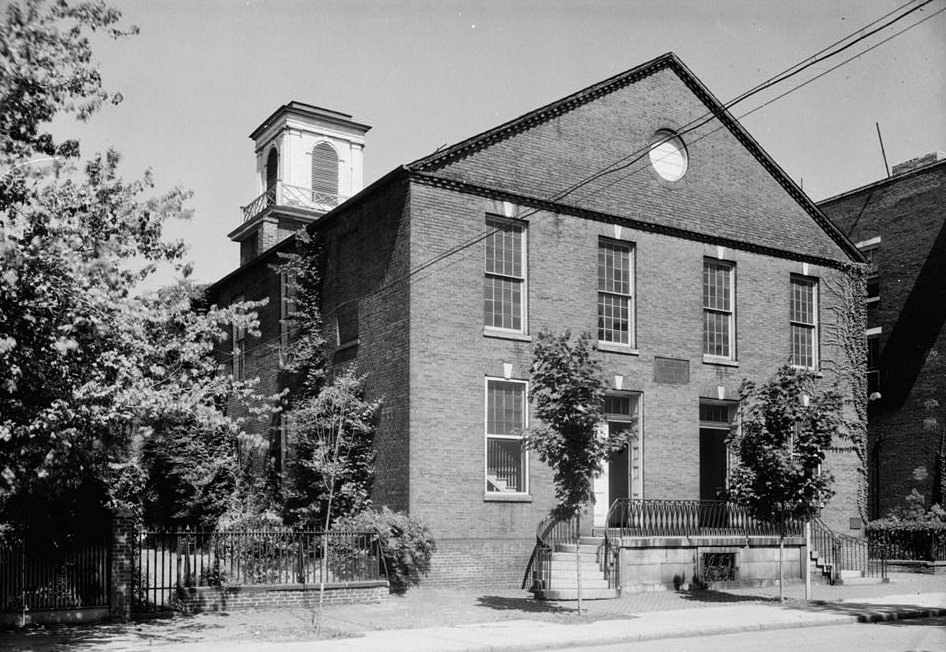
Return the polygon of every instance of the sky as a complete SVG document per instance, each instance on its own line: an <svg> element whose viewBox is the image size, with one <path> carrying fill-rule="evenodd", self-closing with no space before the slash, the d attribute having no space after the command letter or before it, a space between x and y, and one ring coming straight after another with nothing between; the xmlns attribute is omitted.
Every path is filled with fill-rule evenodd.
<svg viewBox="0 0 946 652"><path fill-rule="evenodd" d="M365 186L397 167L673 50L721 102L727 101L900 6L923 0L494 0L347 0L112 0L141 34L124 40L93 39L106 89L124 94L121 105L105 108L84 125L69 124L67 134L80 137L84 157L109 146L123 153L122 173L132 179L151 167L159 190L179 186L193 190L193 219L170 227L167 234L187 240L197 280L211 283L238 266L239 248L225 236L242 222L240 208L256 196L255 158L249 134L280 105L295 100L351 114L355 121L371 125L365 148ZM875 123L879 123L889 165L946 147L946 11L740 121L770 155L816 201L883 178L886 174ZM946 0L936 1L845 53L732 109L736 117L901 29L946 7Z"/></svg>

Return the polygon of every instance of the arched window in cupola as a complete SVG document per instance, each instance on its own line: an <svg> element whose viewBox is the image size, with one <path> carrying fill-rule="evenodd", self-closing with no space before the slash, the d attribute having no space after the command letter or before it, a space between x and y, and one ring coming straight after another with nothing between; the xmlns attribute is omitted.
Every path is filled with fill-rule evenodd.
<svg viewBox="0 0 946 652"><path fill-rule="evenodd" d="M266 182L265 192L266 192L267 205L271 205L275 203L276 197L276 188L278 177L278 165L279 159L278 150L274 147L269 152L267 159L265 174Z"/></svg>
<svg viewBox="0 0 946 652"><path fill-rule="evenodd" d="M328 143L322 142L315 146L312 152L312 189L313 199L316 203L337 204L338 200L339 185L338 181L339 173L339 161L337 153Z"/></svg>

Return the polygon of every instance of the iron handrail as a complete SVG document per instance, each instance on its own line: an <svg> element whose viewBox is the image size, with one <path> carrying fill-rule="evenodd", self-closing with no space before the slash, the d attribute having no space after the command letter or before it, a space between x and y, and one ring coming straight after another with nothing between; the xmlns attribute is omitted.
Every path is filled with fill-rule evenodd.
<svg viewBox="0 0 946 652"><path fill-rule="evenodd" d="M840 578L842 571L859 571L866 577L886 577L886 556L883 546L875 546L867 539L836 533L827 526L821 519L816 517L812 521L812 544L819 557L824 560L820 563L829 569L829 580L832 585Z"/></svg>

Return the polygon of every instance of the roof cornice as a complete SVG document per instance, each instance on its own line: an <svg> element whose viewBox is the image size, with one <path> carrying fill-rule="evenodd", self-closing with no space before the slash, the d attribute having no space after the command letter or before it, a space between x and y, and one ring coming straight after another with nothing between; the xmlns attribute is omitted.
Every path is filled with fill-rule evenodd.
<svg viewBox="0 0 946 652"><path fill-rule="evenodd" d="M666 68L672 70L706 107L737 139L796 202L848 256L854 262L866 262L862 255L847 238L822 212L817 206L780 167L727 109L672 51L650 61L572 94L424 158L419 159L405 166L412 172L432 172L459 159L464 158L493 144L509 138L548 121Z"/></svg>
<svg viewBox="0 0 946 652"><path fill-rule="evenodd" d="M736 239L658 224L524 195L486 186L475 185L427 172L411 171L409 177L411 181L420 184L500 201L505 201L547 212L576 216L600 222L615 224L636 230L653 233L770 256L825 266L836 269L843 269L853 262L811 255L800 252L777 248Z"/></svg>

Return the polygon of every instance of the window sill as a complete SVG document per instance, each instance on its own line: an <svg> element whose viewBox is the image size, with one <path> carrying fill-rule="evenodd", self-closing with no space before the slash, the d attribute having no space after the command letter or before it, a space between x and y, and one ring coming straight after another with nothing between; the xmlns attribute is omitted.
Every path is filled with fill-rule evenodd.
<svg viewBox="0 0 946 652"><path fill-rule="evenodd" d="M874 296L876 297L869 297L865 299L865 304L872 304L877 303L881 300L879 296Z"/></svg>
<svg viewBox="0 0 946 652"><path fill-rule="evenodd" d="M823 378L823 374L820 369L820 367L810 367L792 364L792 368L801 371L809 372L816 378Z"/></svg>
<svg viewBox="0 0 946 652"><path fill-rule="evenodd" d="M732 367L739 367L739 362L735 360L714 356L704 354L702 360L704 364L708 364Z"/></svg>
<svg viewBox="0 0 946 652"><path fill-rule="evenodd" d="M598 341L595 348L600 351L603 351L628 355L639 356L640 354L638 349L630 347L631 346L602 341Z"/></svg>
<svg viewBox="0 0 946 652"><path fill-rule="evenodd" d="M338 352L353 348L358 346L360 342L360 339L355 339L350 341L340 344L336 347L335 352Z"/></svg>
<svg viewBox="0 0 946 652"><path fill-rule="evenodd" d="M511 340L525 342L532 342L532 336L520 332L496 328L488 326L484 326L483 335L486 337Z"/></svg>
<svg viewBox="0 0 946 652"><path fill-rule="evenodd" d="M532 496L528 494L516 493L509 493L492 492L484 494L484 502L505 502L532 503Z"/></svg>

